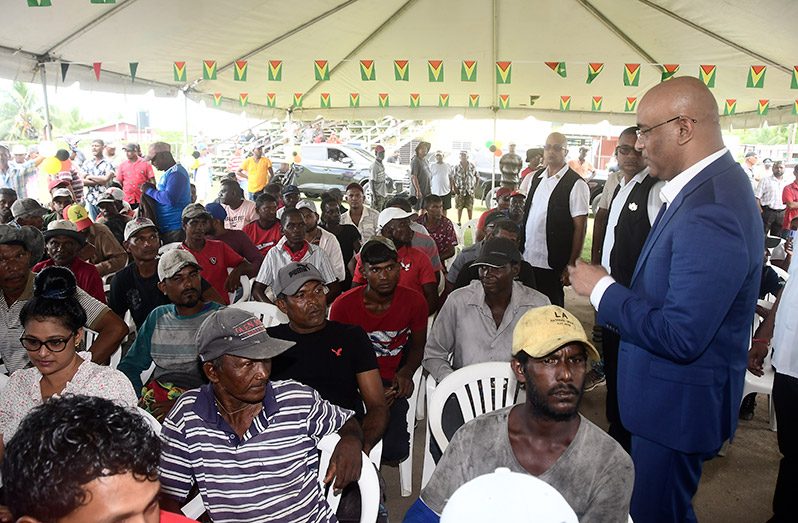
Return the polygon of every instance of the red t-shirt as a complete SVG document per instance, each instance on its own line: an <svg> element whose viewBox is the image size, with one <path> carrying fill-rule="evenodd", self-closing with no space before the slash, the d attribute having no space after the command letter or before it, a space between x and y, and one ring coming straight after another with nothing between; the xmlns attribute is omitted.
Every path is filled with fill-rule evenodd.
<svg viewBox="0 0 798 523"><path fill-rule="evenodd" d="M225 243L220 241L206 239L204 248L200 251L195 251L191 249L184 243L180 245L180 248L191 252L195 257L202 268L201 275L207 282L219 292L225 302L225 306L229 304L229 299L228 292L225 287L225 283L228 276L228 268L233 269L245 260Z"/></svg>
<svg viewBox="0 0 798 523"><path fill-rule="evenodd" d="M396 289L388 311L381 315L376 315L366 309L364 299L365 286L356 287L338 297L333 303L330 310L330 320L359 326L367 333L376 355L381 378L388 382L392 381L400 365L403 349L409 346L410 332L419 332L427 328L427 305L423 296L415 291L399 285Z"/></svg>
<svg viewBox="0 0 798 523"><path fill-rule="evenodd" d="M429 258L420 250L409 246L404 246L397 249L398 259L401 266L399 284L414 290L423 295L423 285L430 283L435 284L437 283L436 277ZM361 262L359 254L356 257L356 269L353 278L353 282L359 284L365 284L366 280L361 271Z"/></svg>
<svg viewBox="0 0 798 523"><path fill-rule="evenodd" d="M134 162L127 160L121 163L118 167L116 173L116 181L122 184L124 195L124 200L130 204L139 203L141 196L140 185L151 180L155 177L151 164L142 158L140 158Z"/></svg>
<svg viewBox="0 0 798 523"><path fill-rule="evenodd" d="M252 241L258 249L261 254L265 256L271 248L275 246L282 236L282 231L280 222L278 219L271 228L267 229L262 228L257 221L252 222L244 226L242 230Z"/></svg>
<svg viewBox="0 0 798 523"><path fill-rule="evenodd" d="M196 520L190 519L182 515L168 512L161 510L160 513L160 523L196 523Z"/></svg>
<svg viewBox="0 0 798 523"><path fill-rule="evenodd" d="M77 286L102 303L106 304L106 298L102 279L98 271L95 266L76 257L68 268L72 271L75 276ZM52 259L49 259L38 263L32 269L33 273L37 273L47 267L56 265Z"/></svg>
<svg viewBox="0 0 798 523"><path fill-rule="evenodd" d="M784 187L782 195L782 199L785 204L798 201L798 183L794 182ZM786 210L783 221L783 229L789 229L791 220L798 217L798 209L792 209L788 207Z"/></svg>

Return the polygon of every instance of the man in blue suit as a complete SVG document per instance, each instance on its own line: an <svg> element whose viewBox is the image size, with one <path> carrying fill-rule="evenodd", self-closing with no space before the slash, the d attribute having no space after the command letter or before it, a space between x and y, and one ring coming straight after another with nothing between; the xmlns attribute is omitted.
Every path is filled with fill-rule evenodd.
<svg viewBox="0 0 798 523"><path fill-rule="evenodd" d="M679 77L652 88L639 103L637 149L641 151L652 176L667 182L660 193L663 205L639 257L629 289L616 283L602 267L580 263L570 269L570 280L577 293L589 297L598 312L597 322L619 332L621 339L618 366L618 398L622 423L631 432L635 479L630 515L638 522L695 522L692 500L698 486L703 462L716 454L723 442L734 434L742 392L750 331L761 273L763 236L759 214L747 176L723 145L716 100L702 82L692 77Z"/></svg>

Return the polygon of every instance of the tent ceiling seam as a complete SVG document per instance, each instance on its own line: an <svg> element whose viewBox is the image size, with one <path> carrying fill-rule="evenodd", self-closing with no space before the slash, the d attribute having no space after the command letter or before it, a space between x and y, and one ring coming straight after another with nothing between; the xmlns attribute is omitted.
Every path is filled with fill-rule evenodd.
<svg viewBox="0 0 798 523"><path fill-rule="evenodd" d="M48 48L48 50L40 54L43 56L48 56L58 48L96 26L100 24L117 13L133 4L137 0L124 0L117 4L72 33Z"/></svg>

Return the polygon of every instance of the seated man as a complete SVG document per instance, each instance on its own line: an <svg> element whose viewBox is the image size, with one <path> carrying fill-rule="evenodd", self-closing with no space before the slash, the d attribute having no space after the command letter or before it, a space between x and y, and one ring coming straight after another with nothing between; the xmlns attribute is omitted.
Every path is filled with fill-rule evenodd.
<svg viewBox="0 0 798 523"><path fill-rule="evenodd" d="M513 191L510 196L510 207L508 211L508 218L514 222L520 227L523 223L524 212L526 200L526 197L524 193L517 191Z"/></svg>
<svg viewBox="0 0 798 523"><path fill-rule="evenodd" d="M70 206L74 203L74 199L71 190L68 186L63 186L55 187L52 191L52 200L50 206L52 212L44 215L43 220L45 229L51 222L62 218L64 209Z"/></svg>
<svg viewBox="0 0 798 523"><path fill-rule="evenodd" d="M47 210L43 207L35 200L31 198L24 198L15 201L11 206L11 213L13 218L12 225L15 224L20 227L25 226L31 226L36 228L42 230L44 226L43 216L47 214Z"/></svg>
<svg viewBox="0 0 798 523"><path fill-rule="evenodd" d="M340 223L344 225L352 225L357 228L364 242L367 241L377 233L379 211L364 204L365 198L363 186L356 182L351 182L346 188L345 199L350 208L342 212L340 219ZM336 199L336 203L340 205L340 201Z"/></svg>
<svg viewBox="0 0 798 523"><path fill-rule="evenodd" d="M109 228L117 241L121 245L124 240L124 230L127 223L132 218L124 213L124 191L117 187L109 187L99 199L96 204L100 211L96 222L102 224Z"/></svg>
<svg viewBox="0 0 798 523"><path fill-rule="evenodd" d="M444 269L438 249L436 244L425 227L414 220L410 220L409 226L413 233L410 246L419 250L427 256L436 274L436 279L440 277ZM385 208L395 208L400 209L415 216L416 214L413 210L409 201L405 197L395 196L386 202ZM377 234L385 235L380 232L381 226L378 219L378 225Z"/></svg>
<svg viewBox="0 0 798 523"><path fill-rule="evenodd" d="M457 280L459 273L465 265L469 264L477 258L480 250L485 241L493 237L496 223L500 221L507 221L506 217L499 213L494 213L486 218L485 227L486 238L479 242L476 241L469 246L463 248L455 258L448 271L446 277L446 288L449 293L454 289L454 285Z"/></svg>
<svg viewBox="0 0 798 523"><path fill-rule="evenodd" d="M162 256L158 262L158 291L167 296L171 303L157 307L150 313L138 332L135 342L119 364L117 368L127 376L141 400L140 405L161 421L179 396L186 390L199 387L207 381L197 362L198 358L195 336L201 324L208 315L222 306L218 303L204 301L201 296L201 267L190 252L180 249L173 249ZM155 367L149 381L143 384L140 375L154 363Z"/></svg>
<svg viewBox="0 0 798 523"><path fill-rule="evenodd" d="M346 272L345 278L343 281L343 288L347 289L351 288L352 276L354 269L354 258L356 253L360 250L361 244L361 235L356 226L349 224L341 224L341 212L337 201L325 193L321 200L321 217L320 224L325 230L330 232L338 241L341 251Z"/></svg>
<svg viewBox="0 0 798 523"><path fill-rule="evenodd" d="M328 521L334 518L318 482L319 458L315 448L322 437L337 432L342 437L333 454L324 481L341 490L360 474L363 434L352 413L321 399L315 390L294 381L271 381L272 360L294 344L269 337L261 321L241 309L225 308L209 314L197 333L196 339L203 370L210 383L182 395L165 419L161 434L163 446L160 471L164 507L178 508L188 499L193 487L198 487L210 519L214 521Z"/></svg>
<svg viewBox="0 0 798 523"><path fill-rule="evenodd" d="M219 201L225 211L224 228L231 230L241 230L248 224L253 222L258 219L258 214L256 211L256 203L251 200L246 200L242 188L235 180L223 179L220 183Z"/></svg>
<svg viewBox="0 0 798 523"><path fill-rule="evenodd" d="M520 269L521 256L515 243L508 239L494 238L485 243L474 265L479 266L479 280L451 293L436 318L426 343L423 366L438 383L453 371L471 364L489 361L508 361L514 327L527 310L549 304L549 300L542 294L515 281Z"/></svg>
<svg viewBox="0 0 798 523"><path fill-rule="evenodd" d="M288 184L281 188L281 194L284 206L279 208L276 215L278 219L282 220L282 215L286 210L295 208L301 197L300 189L295 185Z"/></svg>
<svg viewBox="0 0 798 523"><path fill-rule="evenodd" d="M182 221L185 232L185 240L178 248L190 251L202 268L202 275L221 296L224 305L229 305L229 297L228 292L233 292L241 286L240 279L242 274L252 277L255 273L255 268L251 264L223 242L206 238L211 216L201 204L191 203L184 208L182 214Z"/></svg>
<svg viewBox="0 0 798 523"><path fill-rule="evenodd" d="M454 256L456 247L458 242L453 223L446 217L441 196L431 194L424 197L423 203L425 212L417 219L417 223L423 226L435 242L440 258L444 262Z"/></svg>
<svg viewBox="0 0 798 523"><path fill-rule="evenodd" d="M301 213L306 226L305 238L308 243L319 246L327 255L333 269L335 275L339 282L345 281L346 277L345 267L341 247L336 237L328 231L318 226L319 216L315 203L311 200L307 199L303 199L298 203L296 207Z"/></svg>
<svg viewBox="0 0 798 523"><path fill-rule="evenodd" d="M278 202L277 198L267 192L263 192L257 199L255 203L257 214L257 220L244 226L242 230L250 239L262 255L265 257L271 248L275 246L282 236L282 227L280 222L276 217Z"/></svg>
<svg viewBox="0 0 798 523"><path fill-rule="evenodd" d="M32 411L23 421L13 438L8 442L2 466L8 513L5 519L0 511L0 520L26 522L99 522L138 521L146 523L187 523L191 521L180 515L159 511L159 488L158 471L160 444L158 437L139 414L103 398L83 396L54 397ZM31 460L31 449L37 450Z"/></svg>
<svg viewBox="0 0 798 523"><path fill-rule="evenodd" d="M388 207L380 212L378 225L382 236L392 241L396 248L401 269L399 279L399 284L422 294L427 302L427 314L432 314L438 309L438 300L437 285L433 269L428 257L422 252L410 245L414 234L410 227L411 217L415 214L395 207ZM361 285L366 283L366 279L362 269L362 262L359 255L356 258L356 267L352 284Z"/></svg>
<svg viewBox="0 0 798 523"><path fill-rule="evenodd" d="M340 284L335 275L330 262L324 251L317 246L307 242L305 238L306 226L300 211L294 208L286 209L281 219L284 236L266 256L259 272L253 283L252 294L254 300L272 303L277 294L273 290L269 290L271 297L267 296L266 291L275 284L280 269L292 262L311 264L322 274L324 283L328 286L327 303L331 303L341 292Z"/></svg>
<svg viewBox="0 0 798 523"><path fill-rule="evenodd" d="M495 190L495 197L497 202L497 206L490 209L481 214L477 224L476 239L478 241L482 241L485 236L485 223L487 218L493 214L497 213L503 215L506 219L509 215L509 209L510 209L512 189L505 187L501 187Z"/></svg>
<svg viewBox="0 0 798 523"><path fill-rule="evenodd" d="M14 189L7 187L2 187L0 190L0 224L7 224L13 220L13 216L11 212L11 207L17 199L17 194ZM0 154L2 154L2 147L0 147Z"/></svg>
<svg viewBox="0 0 798 523"><path fill-rule="evenodd" d="M79 253L86 244L86 237L78 231L75 224L69 220L56 220L48 225L48 230L44 232L44 239L49 259L40 262L33 266L33 272L37 273L46 267L55 265L69 268L74 274L79 287L105 305L106 299L103 282L96 267L80 258Z"/></svg>
<svg viewBox="0 0 798 523"><path fill-rule="evenodd" d="M224 206L216 202L207 203L206 209L211 218L208 222L207 238L215 240L222 241L252 265L255 274L260 269L264 256L255 246L250 238L241 229L232 229L226 228L227 216Z"/></svg>
<svg viewBox="0 0 798 523"><path fill-rule="evenodd" d="M525 384L526 402L481 415L460 428L449 443L429 482L405 517L405 522L437 522L447 501L458 487L478 476L495 471L497 467L507 467L512 471L536 476L559 491L577 515L580 522L625 522L628 518L634 475L632 459L609 435L578 413L589 359L598 360L599 354L588 340L582 327L571 313L552 305L527 311L516 326L512 338L512 370L518 382Z"/></svg>
<svg viewBox="0 0 798 523"><path fill-rule="evenodd" d="M368 284L358 286L340 296L330 307L330 320L361 327L367 333L376 356L385 396L390 411L388 425L383 436L383 461L397 463L404 460L409 454L409 437L406 416L409 407L407 399L413 392L414 385L412 379L421 362L426 340L427 318L426 302L421 294L398 284L401 270L396 249L392 242L380 236L375 236L361 249L362 269Z"/></svg>
<svg viewBox="0 0 798 523"><path fill-rule="evenodd" d="M364 452L368 453L382 437L388 421L388 413L375 355L368 337L361 328L326 320L326 288L322 275L313 265L302 263L291 263L280 269L274 288L277 306L289 319L289 323L267 328L270 337L293 342L292 347L273 359L272 378L296 380L316 390L322 398L340 407L354 411L356 419L360 421L364 436Z"/></svg>
<svg viewBox="0 0 798 523"><path fill-rule="evenodd" d="M106 225L92 222L86 209L81 204L73 204L64 210L64 217L75 224L76 229L86 240L86 246L80 251L80 257L95 266L101 277L114 273L122 269L127 263L128 259L127 254Z"/></svg>
<svg viewBox="0 0 798 523"><path fill-rule="evenodd" d="M158 289L159 280L157 273L160 240L158 230L151 220L144 218L135 218L126 225L123 245L133 261L115 274L111 282L108 304L119 317L123 317L129 311L136 327L140 329L148 314L157 307L171 303L169 297ZM202 300L206 302L213 301L222 304L221 296L205 279L201 279Z"/></svg>

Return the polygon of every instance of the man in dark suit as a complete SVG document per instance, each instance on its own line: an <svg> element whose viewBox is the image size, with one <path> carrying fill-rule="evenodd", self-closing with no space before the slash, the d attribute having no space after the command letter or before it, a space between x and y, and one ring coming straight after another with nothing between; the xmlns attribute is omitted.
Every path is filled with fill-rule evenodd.
<svg viewBox="0 0 798 523"><path fill-rule="evenodd" d="M723 442L734 434L743 387L751 325L761 273L763 234L760 218L747 177L723 145L715 98L700 80L682 76L654 87L642 98L638 112L638 137L636 146L648 164L652 176L667 182L660 192L664 206L653 225L641 253L628 288L614 281L601 266L580 263L570 269L570 279L577 293L591 297L599 323L617 331L621 338L618 366L618 398L622 422L632 435L632 457L637 471L630 515L637 521L656 522L696 521L691 500L698 487L703 462L716 454Z"/></svg>

